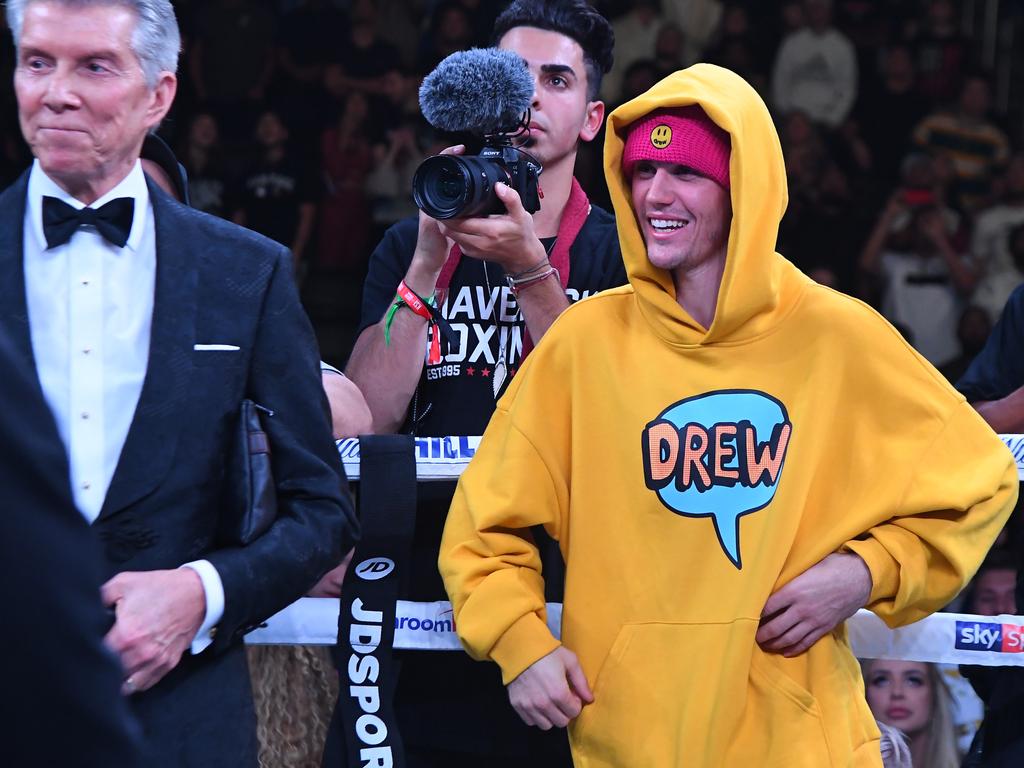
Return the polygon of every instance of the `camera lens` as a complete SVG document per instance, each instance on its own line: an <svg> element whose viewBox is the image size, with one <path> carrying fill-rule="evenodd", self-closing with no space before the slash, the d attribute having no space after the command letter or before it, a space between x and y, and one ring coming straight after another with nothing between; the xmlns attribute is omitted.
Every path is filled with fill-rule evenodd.
<svg viewBox="0 0 1024 768"><path fill-rule="evenodd" d="M495 195L494 186L498 181L507 181L508 176L498 161L471 156L438 155L427 159L419 166L413 180L413 196L417 206L431 217L441 220L460 217L481 216L505 211L504 207Z"/></svg>
<svg viewBox="0 0 1024 768"><path fill-rule="evenodd" d="M454 203L461 200L464 188L464 180L462 175L454 172L451 168L443 167L439 169L436 186L439 200L445 203Z"/></svg>

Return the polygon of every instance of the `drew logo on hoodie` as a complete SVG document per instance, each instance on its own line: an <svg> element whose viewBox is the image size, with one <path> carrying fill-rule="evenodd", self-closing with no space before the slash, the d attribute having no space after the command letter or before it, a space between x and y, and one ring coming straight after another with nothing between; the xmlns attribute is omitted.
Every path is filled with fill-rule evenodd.
<svg viewBox="0 0 1024 768"><path fill-rule="evenodd" d="M683 517L711 517L718 540L729 560L738 568L742 568L739 541L739 518L768 506L772 500L781 478L792 429L785 405L771 396L757 390L720 390L684 399L669 406L655 419L648 423L642 433L642 452L646 485L668 509Z"/></svg>

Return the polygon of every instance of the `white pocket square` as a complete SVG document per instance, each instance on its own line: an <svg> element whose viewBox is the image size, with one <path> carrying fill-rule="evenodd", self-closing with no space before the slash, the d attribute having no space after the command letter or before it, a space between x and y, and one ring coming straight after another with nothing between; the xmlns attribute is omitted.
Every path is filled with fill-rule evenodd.
<svg viewBox="0 0 1024 768"><path fill-rule="evenodd" d="M235 345L223 344L194 344L194 351L239 351L239 347Z"/></svg>

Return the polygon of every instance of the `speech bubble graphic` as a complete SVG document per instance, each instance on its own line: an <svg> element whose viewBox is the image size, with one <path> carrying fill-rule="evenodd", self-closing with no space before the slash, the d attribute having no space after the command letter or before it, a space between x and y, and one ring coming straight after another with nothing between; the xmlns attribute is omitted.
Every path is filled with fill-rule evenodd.
<svg viewBox="0 0 1024 768"><path fill-rule="evenodd" d="M792 429L785 405L773 397L757 390L719 390L678 401L667 408L644 428L642 437L645 483L668 509L684 517L711 517L717 537L727 557L738 569L742 568L739 540L739 522L741 517L764 508L772 501L781 478Z"/></svg>

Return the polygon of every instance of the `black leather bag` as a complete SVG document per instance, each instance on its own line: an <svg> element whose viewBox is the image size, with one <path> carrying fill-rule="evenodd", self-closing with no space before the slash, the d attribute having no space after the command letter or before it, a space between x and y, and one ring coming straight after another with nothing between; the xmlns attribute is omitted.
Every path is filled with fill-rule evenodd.
<svg viewBox="0 0 1024 768"><path fill-rule="evenodd" d="M221 518L220 538L227 545L246 546L265 532L277 517L277 499L271 464L271 449L269 437L263 426L263 419L273 417L273 412L246 398L241 404L231 452L226 470L226 505Z"/></svg>

